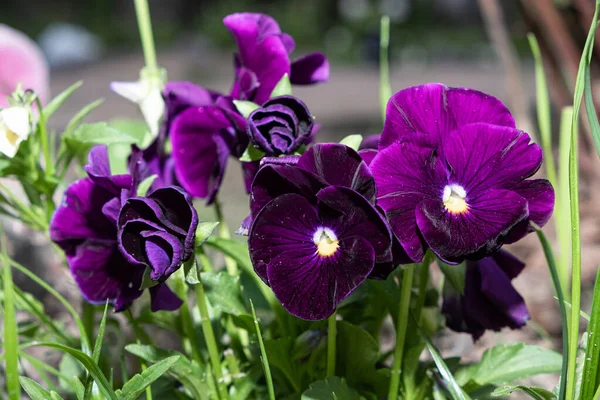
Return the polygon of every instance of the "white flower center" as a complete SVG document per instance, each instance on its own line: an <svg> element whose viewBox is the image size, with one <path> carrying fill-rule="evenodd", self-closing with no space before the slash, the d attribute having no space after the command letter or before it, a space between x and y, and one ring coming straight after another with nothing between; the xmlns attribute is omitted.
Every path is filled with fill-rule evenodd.
<svg viewBox="0 0 600 400"><path fill-rule="evenodd" d="M323 227L319 227L313 236L313 241L317 247L317 251L316 251L319 256L326 257L332 256L337 250L339 246L339 242L334 232L329 228Z"/></svg>
<svg viewBox="0 0 600 400"><path fill-rule="evenodd" d="M467 211L469 207L465 199L466 197L466 193L465 189L461 186L456 184L453 184L445 186L442 197L443 202L446 210L454 214L461 214Z"/></svg>

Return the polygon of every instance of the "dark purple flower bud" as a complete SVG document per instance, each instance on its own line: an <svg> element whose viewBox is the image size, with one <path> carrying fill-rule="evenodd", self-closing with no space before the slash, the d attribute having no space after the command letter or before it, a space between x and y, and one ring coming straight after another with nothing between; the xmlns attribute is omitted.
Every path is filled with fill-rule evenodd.
<svg viewBox="0 0 600 400"><path fill-rule="evenodd" d="M518 276L526 265L506 251L501 250L491 256L477 261L467 261L464 292L461 296L458 292L445 290L442 311L446 318L446 325L455 331L469 333L475 341L487 330L499 331L504 327L515 329L523 327L530 318L527 308L523 299L511 284L511 280Z"/></svg>
<svg viewBox="0 0 600 400"><path fill-rule="evenodd" d="M118 237L119 249L128 262L151 269L150 278L155 281L163 282L185 262L189 259L193 252L194 246L195 231L198 224L198 218L189 195L177 187L167 187L156 190L146 197L137 197L129 198L122 207L118 220Z"/></svg>
<svg viewBox="0 0 600 400"><path fill-rule="evenodd" d="M313 131L313 119L306 105L297 98L290 96L281 96L267 101L263 106L251 113L248 119L247 130L251 142L268 156L276 156L294 153L300 146L304 144Z"/></svg>

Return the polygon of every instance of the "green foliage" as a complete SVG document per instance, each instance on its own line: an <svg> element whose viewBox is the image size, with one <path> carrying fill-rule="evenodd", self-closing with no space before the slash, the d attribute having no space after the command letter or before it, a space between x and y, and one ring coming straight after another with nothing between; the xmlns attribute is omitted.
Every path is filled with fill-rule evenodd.
<svg viewBox="0 0 600 400"><path fill-rule="evenodd" d="M581 381L581 399L592 399L600 384L600 273L598 273L596 278L590 320L587 331L587 344Z"/></svg>
<svg viewBox="0 0 600 400"><path fill-rule="evenodd" d="M506 386L497 388L491 395L499 397L508 395L516 391L522 391L530 397L536 400L554 400L558 397L556 395L542 388L536 387L531 387L520 385L514 385L510 386Z"/></svg>
<svg viewBox="0 0 600 400"><path fill-rule="evenodd" d="M48 400L63 399L55 392L51 392L45 389L35 381L26 377L22 376L18 378L21 385L25 391L31 398L33 400Z"/></svg>
<svg viewBox="0 0 600 400"><path fill-rule="evenodd" d="M219 222L200 222L196 230L195 235L195 243L196 247L202 246L208 239L210 237L213 235L214 231L219 224Z"/></svg>
<svg viewBox="0 0 600 400"><path fill-rule="evenodd" d="M80 81L73 84L51 100L43 109L44 120L48 120L62 105L84 82Z"/></svg>
<svg viewBox="0 0 600 400"><path fill-rule="evenodd" d="M236 107L238 111L244 118L248 118L251 113L257 109L261 106L251 101L237 100L233 100L233 102Z"/></svg>
<svg viewBox="0 0 600 400"><path fill-rule="evenodd" d="M329 377L324 380L315 382L302 394L301 400L365 400L356 391L348 386L346 381L344 378L336 377Z"/></svg>
<svg viewBox="0 0 600 400"><path fill-rule="evenodd" d="M458 293L462 294L464 293L465 279L466 267L466 263L464 262L458 265L451 265L447 264L440 260L437 260L437 263L441 271L444 275L446 279L445 281L449 282L452 286Z"/></svg>
<svg viewBox="0 0 600 400"><path fill-rule="evenodd" d="M352 134L354 135L349 135L344 138L339 143L347 146L355 150L358 150L360 145L361 144L363 139L362 135L358 134Z"/></svg>
<svg viewBox="0 0 600 400"><path fill-rule="evenodd" d="M489 384L500 385L512 382L517 379L523 379L540 374L560 372L562 357L554 351L535 346L519 343L508 345L499 345L487 350L483 355L481 360L477 363L460 368L455 374L456 381L468 392Z"/></svg>
<svg viewBox="0 0 600 400"><path fill-rule="evenodd" d="M137 189L136 195L140 197L144 197L147 195L150 188L157 177L156 173L153 175L149 176L140 182Z"/></svg>
<svg viewBox="0 0 600 400"><path fill-rule="evenodd" d="M206 296L211 305L216 311L236 316L247 315L249 314L241 296L240 276L231 276L225 271L221 271L217 273L211 272L203 272L201 276L206 292Z"/></svg>
<svg viewBox="0 0 600 400"><path fill-rule="evenodd" d="M250 162L257 161L264 157L266 155L262 151L257 148L251 143L249 143L246 149L242 155L239 159L240 161L245 162Z"/></svg>
<svg viewBox="0 0 600 400"><path fill-rule="evenodd" d="M156 363L149 367L144 371L134 376L125 384L121 390L116 392L120 400L134 400L150 385L164 374L179 360L180 356L171 356Z"/></svg>
<svg viewBox="0 0 600 400"><path fill-rule="evenodd" d="M7 252L6 239L4 232L0 232L1 238L3 275L2 279L3 283L3 292L4 298L3 305L4 317L3 321L4 327L4 337L3 343L5 351L5 371L6 387L9 400L19 400L21 395L19 379L19 346L15 302L11 269Z"/></svg>
<svg viewBox="0 0 600 400"><path fill-rule="evenodd" d="M287 73L283 75L283 76L272 91L270 97L271 98L288 95L292 95L292 86L288 75Z"/></svg>

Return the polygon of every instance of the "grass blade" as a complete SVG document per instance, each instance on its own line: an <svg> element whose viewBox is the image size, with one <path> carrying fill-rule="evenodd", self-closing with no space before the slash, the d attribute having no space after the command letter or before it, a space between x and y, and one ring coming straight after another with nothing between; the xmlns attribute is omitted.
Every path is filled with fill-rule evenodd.
<svg viewBox="0 0 600 400"><path fill-rule="evenodd" d="M60 107L83 83L82 81L78 81L70 86L54 98L44 107L43 112L43 116L46 121L57 111Z"/></svg>
<svg viewBox="0 0 600 400"><path fill-rule="evenodd" d="M391 90L389 67L389 45L390 27L389 29L390 20L388 16L382 16L380 23L380 78L380 104L382 116L382 121L385 122L386 114L386 109L388 101L392 95Z"/></svg>
<svg viewBox="0 0 600 400"><path fill-rule="evenodd" d="M10 400L19 400L21 397L21 387L19 381L19 354L18 331L16 319L16 312L14 300L13 282L9 259L7 252L6 238L3 232L0 232L1 238L3 272L4 310L4 337L5 359L5 375L7 393Z"/></svg>
<svg viewBox="0 0 600 400"><path fill-rule="evenodd" d="M106 324L106 318L108 307L108 302L107 300L105 307L102 320L100 325L92 354L92 358L97 365L99 360ZM93 385L93 379L89 373L85 385L84 399L87 400L91 398Z"/></svg>
<svg viewBox="0 0 600 400"><path fill-rule="evenodd" d="M268 359L265 348L256 314L252 300L250 300L250 303L255 326L260 348L261 354L261 358L265 374L265 378L267 382L267 386L270 400L275 400L274 388Z"/></svg>
<svg viewBox="0 0 600 400"><path fill-rule="evenodd" d="M581 391L581 399L585 399L592 398L600 383L600 272L596 277L590 323L588 326L588 336L584 367L582 376Z"/></svg>
<svg viewBox="0 0 600 400"><path fill-rule="evenodd" d="M555 208L554 219L559 247L559 255L557 268L565 299L570 299L569 287L570 269L571 237L570 205L569 186L569 171L568 167L569 161L570 137L570 133L573 111L573 107L566 107L562 109L561 116L559 143L559 166L558 185L556 189L557 196Z"/></svg>
<svg viewBox="0 0 600 400"><path fill-rule="evenodd" d="M567 373L568 351L568 324L567 311L565 306L565 302L561 285L552 248L550 244L541 229L535 227L536 232L541 243L549 268L555 291L557 295L559 308L561 317L562 337L563 348L562 351L562 356L561 377L565 377ZM558 399L563 400L565 395L566 383L566 379L562 378L560 381L559 395Z"/></svg>
<svg viewBox="0 0 600 400"><path fill-rule="evenodd" d="M51 393L33 380L27 377L21 376L18 380L27 394L34 400L52 400Z"/></svg>

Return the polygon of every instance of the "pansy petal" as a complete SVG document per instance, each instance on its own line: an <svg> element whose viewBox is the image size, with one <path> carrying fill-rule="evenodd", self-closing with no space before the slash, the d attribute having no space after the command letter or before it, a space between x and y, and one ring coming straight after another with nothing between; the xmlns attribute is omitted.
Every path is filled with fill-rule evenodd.
<svg viewBox="0 0 600 400"><path fill-rule="evenodd" d="M174 311L178 309L183 305L183 301L174 293L171 290L166 283L162 283L157 285L150 288L151 304L151 311L155 312L163 310L166 311Z"/></svg>
<svg viewBox="0 0 600 400"><path fill-rule="evenodd" d="M158 189L152 192L148 197L158 203L162 210L166 219L170 224L174 225L186 234L186 244L194 234L198 221L198 214L193 206L191 196L182 189L176 186ZM167 226L166 222L162 222Z"/></svg>
<svg viewBox="0 0 600 400"><path fill-rule="evenodd" d="M363 150L368 149L378 150L379 143L381 139L381 134L372 134L363 138L363 139L359 147L359 150Z"/></svg>
<svg viewBox="0 0 600 400"><path fill-rule="evenodd" d="M248 244L251 259L256 273L268 284L267 267L278 254L288 250L300 249L307 253L316 253L316 246L312 238L320 225L316 210L307 199L297 194L290 193L279 196L263 207L254 220L250 230Z"/></svg>
<svg viewBox="0 0 600 400"><path fill-rule="evenodd" d="M166 279L176 270L180 267L183 261L184 248L181 242L174 236L166 232L151 232L141 232L141 236L144 240L144 252L149 265L152 269L150 279L157 281L162 281Z"/></svg>
<svg viewBox="0 0 600 400"><path fill-rule="evenodd" d="M467 196L487 191L490 187L510 189L511 187L534 174L541 167L542 157L542 152L539 146L531 141L530 136L521 131L511 128L478 123L463 126L443 138L444 154L452 174L450 179L455 181L466 190Z"/></svg>
<svg viewBox="0 0 600 400"><path fill-rule="evenodd" d="M448 88L446 95L446 102L448 111L453 122L453 127L459 127L467 124L480 122L513 128L516 127L515 120L506 106L498 99L490 95L474 89L460 87L458 88Z"/></svg>
<svg viewBox="0 0 600 400"><path fill-rule="evenodd" d="M319 214L320 220L328 227L334 231L339 238L358 236L365 237L375 251L376 257L375 261L379 263L392 261L392 237L390 229L385 219L374 206L361 195L353 190L343 187L328 186L317 193Z"/></svg>
<svg viewBox="0 0 600 400"><path fill-rule="evenodd" d="M167 109L167 118L172 121L178 114L190 107L198 107L206 105L212 105L219 94L213 91L206 89L191 82L185 81L172 81L166 83L163 92L164 101L165 101Z"/></svg>
<svg viewBox="0 0 600 400"><path fill-rule="evenodd" d="M141 219L137 219L133 220L128 220L119 226L119 231L117 237L119 250L125 259L131 264L145 267L150 266L144 248L144 242L141 238L141 233L146 231L153 232L151 231L166 232L164 228L157 224L147 220Z"/></svg>
<svg viewBox="0 0 600 400"><path fill-rule="evenodd" d="M555 194L552 186L548 180L544 179L537 179L533 180L526 180L510 188L528 201L529 213L529 217L532 222L541 227L545 225L551 217L554 207Z"/></svg>
<svg viewBox="0 0 600 400"><path fill-rule="evenodd" d="M324 82L327 82L329 78L329 63L325 55L319 52L314 52L297 59L292 62L291 67L290 82L295 85L306 85Z"/></svg>
<svg viewBox="0 0 600 400"><path fill-rule="evenodd" d="M378 153L378 151L373 149L362 149L364 150L359 150L358 153L366 164L369 166L375 157Z"/></svg>
<svg viewBox="0 0 600 400"><path fill-rule="evenodd" d="M88 163L83 168L91 179L98 184L113 192L115 195L120 194L121 189L129 189L132 183L132 178L130 174L112 175L111 173L108 154L107 146L103 145L96 145L88 152Z"/></svg>
<svg viewBox="0 0 600 400"><path fill-rule="evenodd" d="M251 211L254 216L268 203L279 196L289 193L296 193L308 198L314 198L314 195L327 184L311 173L295 166L283 164L267 164L260 168L253 181L251 193L250 206Z"/></svg>
<svg viewBox="0 0 600 400"><path fill-rule="evenodd" d="M469 202L467 211L457 214L447 211L441 199L426 199L417 206L416 213L417 225L426 242L435 254L441 259L449 263L459 263L466 257L476 254L488 254L495 251L502 245L501 236L528 216L527 201L514 192L506 190L488 190L485 194Z"/></svg>
<svg viewBox="0 0 600 400"><path fill-rule="evenodd" d="M321 320L330 316L335 310L338 304L358 287L367 277L373 269L375 253L373 249L364 237L349 237L339 241L339 247L335 254L329 257L322 257L307 248L293 248L279 254L269 262L267 269L268 279L275 295L285 309L293 315L306 320Z"/></svg>
<svg viewBox="0 0 600 400"><path fill-rule="evenodd" d="M227 134L232 125L231 121L223 110L215 107L200 107L187 109L177 117L171 126L171 139L173 150L172 156L174 160L176 177L181 184L193 197L206 198L210 202L218 190L225 171L227 159L230 153L230 148L222 135Z"/></svg>
<svg viewBox="0 0 600 400"><path fill-rule="evenodd" d="M251 162L242 162L242 169L245 188L247 193L251 193L252 185L253 181L260 167L260 161L255 161Z"/></svg>
<svg viewBox="0 0 600 400"><path fill-rule="evenodd" d="M506 275L510 280L516 278L522 271L525 267L525 263L520 260L510 253L504 250L499 250L498 252L494 253L491 257L494 261Z"/></svg>
<svg viewBox="0 0 600 400"><path fill-rule="evenodd" d="M317 144L308 149L299 159L297 166L314 174L330 185L347 187L359 193L371 202L375 202L376 190L375 181L369 168L358 153L350 147L344 145L327 143L329 144Z"/></svg>

